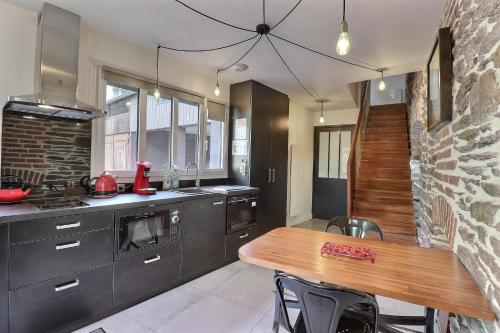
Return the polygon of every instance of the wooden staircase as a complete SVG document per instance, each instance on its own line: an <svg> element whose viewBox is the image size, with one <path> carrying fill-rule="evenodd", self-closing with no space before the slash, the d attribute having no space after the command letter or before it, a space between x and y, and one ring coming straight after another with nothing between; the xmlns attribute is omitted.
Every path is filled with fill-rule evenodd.
<svg viewBox="0 0 500 333"><path fill-rule="evenodd" d="M370 107L364 133L364 139L360 143L360 159L353 194L351 216L369 218L380 226L384 234L384 240L401 243L416 244L416 226L414 220L414 212L411 187L411 176L409 162L409 142L406 115L406 104L395 104Z"/></svg>

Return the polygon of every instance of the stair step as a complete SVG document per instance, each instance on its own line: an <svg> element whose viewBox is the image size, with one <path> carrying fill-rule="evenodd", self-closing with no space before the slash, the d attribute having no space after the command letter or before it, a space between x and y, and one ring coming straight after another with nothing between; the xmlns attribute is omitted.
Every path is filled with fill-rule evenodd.
<svg viewBox="0 0 500 333"><path fill-rule="evenodd" d="M409 204L397 204L393 202L390 205L373 202L369 202L360 200L354 200L353 207L357 210L364 210L382 212L397 213L414 214L414 209L413 205Z"/></svg>
<svg viewBox="0 0 500 333"><path fill-rule="evenodd" d="M402 127L368 127L366 131L367 134L386 133L402 134L406 134L407 132L407 127L406 127L400 126Z"/></svg>

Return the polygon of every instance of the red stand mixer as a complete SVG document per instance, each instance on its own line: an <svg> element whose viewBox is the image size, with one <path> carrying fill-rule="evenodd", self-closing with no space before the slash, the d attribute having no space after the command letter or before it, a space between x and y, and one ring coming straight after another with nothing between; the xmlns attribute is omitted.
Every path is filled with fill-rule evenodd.
<svg viewBox="0 0 500 333"><path fill-rule="evenodd" d="M151 167L151 163L146 161L138 161L137 164L137 169L133 186L133 192L140 195L151 195L156 194L156 188L150 187L149 180Z"/></svg>

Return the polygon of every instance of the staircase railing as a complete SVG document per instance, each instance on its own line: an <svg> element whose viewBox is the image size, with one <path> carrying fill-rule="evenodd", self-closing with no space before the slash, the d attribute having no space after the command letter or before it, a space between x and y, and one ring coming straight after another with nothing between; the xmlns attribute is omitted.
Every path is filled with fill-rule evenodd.
<svg viewBox="0 0 500 333"><path fill-rule="evenodd" d="M359 174L359 167L361 159L361 153L362 142L364 141L368 120L368 116L370 108L370 81L365 81L360 86L361 93L360 100L360 107L357 122L355 129L350 152L347 164L347 216L352 217L354 193L356 185L356 180Z"/></svg>

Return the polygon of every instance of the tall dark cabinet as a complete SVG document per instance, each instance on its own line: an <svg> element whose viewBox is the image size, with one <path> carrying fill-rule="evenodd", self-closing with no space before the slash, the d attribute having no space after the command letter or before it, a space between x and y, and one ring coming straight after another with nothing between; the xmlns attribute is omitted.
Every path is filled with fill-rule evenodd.
<svg viewBox="0 0 500 333"><path fill-rule="evenodd" d="M0 332L8 332L8 259L9 253L8 230L8 224L2 224L0 227Z"/></svg>
<svg viewBox="0 0 500 333"><path fill-rule="evenodd" d="M252 186L260 188L258 205L258 223L259 235L276 228L286 225L287 187L289 98L288 96L280 92L254 81L247 81L231 85L230 90L231 119L229 147L229 176L231 183Z"/></svg>

